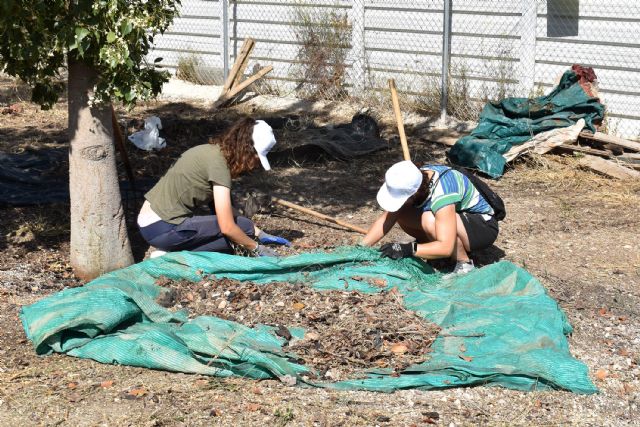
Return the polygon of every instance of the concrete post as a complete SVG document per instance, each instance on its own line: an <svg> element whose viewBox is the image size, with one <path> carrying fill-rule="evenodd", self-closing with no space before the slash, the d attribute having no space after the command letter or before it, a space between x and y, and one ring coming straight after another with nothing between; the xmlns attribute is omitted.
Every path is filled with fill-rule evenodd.
<svg viewBox="0 0 640 427"><path fill-rule="evenodd" d="M351 57L353 58L352 73L352 80L354 88L354 94L360 94L364 91L366 82L366 59L365 36L365 0L354 0L351 11L352 38L351 43Z"/></svg>
<svg viewBox="0 0 640 427"><path fill-rule="evenodd" d="M519 50L520 55L519 80L521 96L526 97L530 96L534 90L535 80L536 35L537 19L537 4L536 0L521 0L520 42Z"/></svg>

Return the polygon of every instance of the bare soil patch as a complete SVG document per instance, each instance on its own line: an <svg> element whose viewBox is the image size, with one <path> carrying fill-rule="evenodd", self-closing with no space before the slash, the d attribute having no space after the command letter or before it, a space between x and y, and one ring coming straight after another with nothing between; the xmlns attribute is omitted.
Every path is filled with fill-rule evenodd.
<svg viewBox="0 0 640 427"><path fill-rule="evenodd" d="M65 288L81 284L72 278L68 265L68 205L0 209L0 425L140 425L145 426L222 425L452 425L582 425L605 426L636 425L640 415L640 262L639 183L613 181L577 168L575 157L550 155L515 164L501 180L491 183L507 203L507 219L500 224L500 234L494 247L472 255L478 266L504 258L521 266L538 278L566 313L575 331L568 337L571 354L586 363L600 394L585 396L559 391L522 392L493 387L461 388L437 391L403 390L392 394L329 391L287 386L276 381L255 381L239 378L221 379L102 364L61 355L37 356L25 336L18 317L20 307ZM374 197L387 167L402 158L392 120L381 120L381 131L390 142L389 149L348 163L329 160L299 164L285 162L271 171L244 177L233 186L241 195L256 188L364 227L379 214ZM196 104L172 103L150 103L118 114L133 132L149 114L161 116L168 149L154 154L129 148L132 162L138 178L159 178L180 153L191 146L205 142L209 135L244 112L257 117L282 116L279 112L244 106L213 112ZM44 112L24 101L25 95L12 84L0 87L0 108L19 102L23 107L20 113L0 115L0 149L11 152L66 147L66 103L58 103L52 111ZM277 248L282 255L354 243L360 235L292 211L279 208L264 210L253 218L262 229L292 239L293 248ZM445 162L444 147L428 142L433 136L427 131L407 127L410 147L416 162ZM303 113L305 118L319 126L348 120L359 107L340 110L330 103L326 109ZM410 240L396 227L385 241ZM443 271L452 268L448 262L434 264ZM277 138L296 138L294 131ZM147 249L137 240L140 256ZM137 231L133 226L129 231L134 242ZM343 119L334 112L345 111Z"/></svg>

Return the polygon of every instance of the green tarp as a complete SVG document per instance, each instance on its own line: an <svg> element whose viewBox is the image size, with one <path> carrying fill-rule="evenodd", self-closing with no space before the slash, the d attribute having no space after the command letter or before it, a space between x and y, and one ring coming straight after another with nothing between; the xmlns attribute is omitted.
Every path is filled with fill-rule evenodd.
<svg viewBox="0 0 640 427"><path fill-rule="evenodd" d="M478 126L468 135L458 140L448 153L449 160L455 165L478 169L493 178L499 178L503 173L506 162L502 155L509 151L514 145L519 145L531 139L533 135L552 129L571 126L581 118L585 120L587 129L595 132L594 122L602 121L604 114L604 107L597 98L589 96L579 84L580 77L572 70L565 72L556 88L547 95L531 99L527 98L508 98L501 101L487 103L480 114Z"/></svg>
<svg viewBox="0 0 640 427"><path fill-rule="evenodd" d="M301 383L308 368L293 362L282 340L266 325L250 328L234 322L203 316L188 321L186 312L171 312L154 302L162 289L154 283L161 275L177 280L198 281L211 275L258 283L281 282L306 284L320 291L330 289L345 290L345 279L349 289L372 293L381 291L365 282L352 280L354 276L383 278L403 295L405 306L441 326L442 330L434 344L430 359L395 376L384 370L372 370L367 378L333 383L306 383L315 386L386 391L408 388L433 389L484 384L524 390L543 389L563 389L581 393L597 392L588 375L587 367L570 355L565 335L572 331L565 315L539 282L524 270L506 261L487 266L455 279L444 279L427 264L415 259L396 261L381 257L378 251L364 248L342 248L330 253L310 253L284 258L246 258L217 253L189 252L172 253L107 274L79 288L67 289L23 308L21 314L23 325L38 354L57 352L98 361L181 372L223 376L237 375L256 379L294 377ZM460 358L461 344L473 359L469 361Z"/></svg>

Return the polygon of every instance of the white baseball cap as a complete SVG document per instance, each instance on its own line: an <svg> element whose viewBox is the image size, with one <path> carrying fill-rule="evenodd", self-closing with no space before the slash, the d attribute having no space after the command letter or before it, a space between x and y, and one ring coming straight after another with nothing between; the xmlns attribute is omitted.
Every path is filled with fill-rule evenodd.
<svg viewBox="0 0 640 427"><path fill-rule="evenodd" d="M265 170L271 170L267 157L267 154L273 147L277 143L272 129L264 120L257 120L254 126L252 136L254 146L262 165Z"/></svg>
<svg viewBox="0 0 640 427"><path fill-rule="evenodd" d="M407 200L417 192L422 182L423 174L412 162L407 160L396 163L388 169L385 175L385 182L381 187L377 194L377 200L379 204L385 211L392 212L398 211Z"/></svg>

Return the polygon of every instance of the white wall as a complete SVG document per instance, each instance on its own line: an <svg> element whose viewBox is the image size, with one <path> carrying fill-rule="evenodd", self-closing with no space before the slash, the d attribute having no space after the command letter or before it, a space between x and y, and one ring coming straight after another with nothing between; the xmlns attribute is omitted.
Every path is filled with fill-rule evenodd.
<svg viewBox="0 0 640 427"><path fill-rule="evenodd" d="M472 96L478 98L506 87L515 95L528 96L522 84L528 82L548 90L560 74L574 63L592 66L599 78L601 95L607 107L611 127L622 136L640 137L640 3L635 0L516 0L509 2L498 0L453 0L451 51L451 69L454 79L464 71ZM351 22L358 22L363 9L354 7L353 2L364 1L364 31L365 73L358 67L356 46L349 58L347 86L385 89L388 77L394 77L400 90L419 94L438 81L441 70L442 36L444 0L230 0L229 25L231 64L245 37L252 37L257 41L248 70L255 63L275 66L269 78L283 90L291 90L295 85L299 42L296 37L295 13L297 6L312 13L331 10L348 15ZM220 0L183 0L182 17L177 19L170 31L158 38L153 56L163 56L162 63L173 69L181 56L195 55L205 67L222 67ZM559 22L548 14L552 3L571 10L573 4L578 15ZM536 1L536 14L527 16L525 11L530 1ZM577 30L571 35L554 36L554 30L570 29Z"/></svg>

